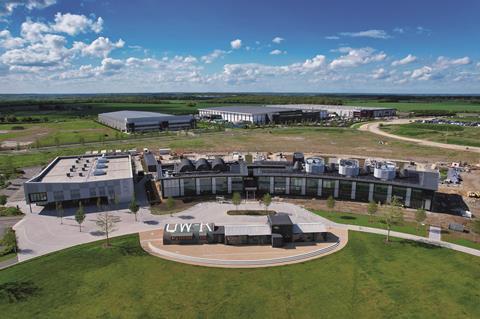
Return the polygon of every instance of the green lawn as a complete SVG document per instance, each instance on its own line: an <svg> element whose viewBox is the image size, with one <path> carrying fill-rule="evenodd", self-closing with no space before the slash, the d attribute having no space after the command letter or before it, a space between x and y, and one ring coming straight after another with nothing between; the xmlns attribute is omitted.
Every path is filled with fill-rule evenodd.
<svg viewBox="0 0 480 319"><path fill-rule="evenodd" d="M381 217L382 216L375 216L372 220L370 216L352 213L336 212L330 212L318 210L314 210L313 213L326 218L334 222L344 224L348 224L369 227L375 228L386 229L387 228ZM412 234L424 237L428 235L427 228L426 226L419 226L417 231L417 224L412 222L405 221L400 225L394 225L391 230L394 231Z"/></svg>
<svg viewBox="0 0 480 319"><path fill-rule="evenodd" d="M422 139L443 143L463 145L468 146L475 146L480 147L480 127L464 127L453 125L444 124L410 123L409 124L393 125L383 125L381 129L389 133L397 135Z"/></svg>
<svg viewBox="0 0 480 319"><path fill-rule="evenodd" d="M139 246L137 235L114 239L114 248L104 250L98 242L72 248L46 256L0 271L0 310L4 318L241 318L381 318L478 318L480 314L480 265L478 257L397 239L387 246L382 236L351 232L347 247L333 255L296 265L259 269L219 269L179 264L148 255ZM17 299L9 300L15 294Z"/></svg>
<svg viewBox="0 0 480 319"><path fill-rule="evenodd" d="M442 240L445 241L456 244L472 248L480 250L480 242L474 242L474 241L463 238L459 238L453 235L447 234L442 233Z"/></svg>
<svg viewBox="0 0 480 319"><path fill-rule="evenodd" d="M0 257L0 262L1 262L14 258L16 255L16 253L11 253L1 256Z"/></svg>

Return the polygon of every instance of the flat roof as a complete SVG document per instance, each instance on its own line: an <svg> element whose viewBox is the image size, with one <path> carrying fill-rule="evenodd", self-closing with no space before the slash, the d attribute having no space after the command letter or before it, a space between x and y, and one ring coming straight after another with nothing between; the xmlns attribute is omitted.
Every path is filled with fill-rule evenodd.
<svg viewBox="0 0 480 319"><path fill-rule="evenodd" d="M293 225L293 223L288 214L282 213L276 213L278 214L268 216L269 222L273 225Z"/></svg>
<svg viewBox="0 0 480 319"><path fill-rule="evenodd" d="M271 230L270 225L266 224L261 224L257 225L224 225L225 232L225 236L252 236L267 235L271 235Z"/></svg>
<svg viewBox="0 0 480 319"><path fill-rule="evenodd" d="M151 118L154 117L167 117L174 116L174 115L156 112L140 111L123 110L121 111L110 112L104 113L100 113L99 116L105 116L118 119L120 120L127 119Z"/></svg>
<svg viewBox="0 0 480 319"><path fill-rule="evenodd" d="M263 114L279 112L283 112L291 110L299 110L293 104L291 108L287 107L278 107L256 106L227 106L219 107L203 108L199 109L199 111L203 110L214 111L224 112L228 113L251 114Z"/></svg>
<svg viewBox="0 0 480 319"><path fill-rule="evenodd" d="M299 224L294 224L294 230L293 228L294 233L317 233L326 232L327 230L326 226L322 223L297 223Z"/></svg>
<svg viewBox="0 0 480 319"><path fill-rule="evenodd" d="M59 157L38 175L30 180L32 182L55 183L78 183L96 181L103 181L117 179L122 179L132 177L132 168L129 155L124 155L123 156L107 157L106 168L102 168L101 170L107 173L103 175L94 175L98 156L83 156L78 160L79 157ZM69 172L73 165L75 165L74 172ZM72 177L67 177L66 173L70 173ZM85 171L81 170L86 163ZM81 172L83 176L79 176Z"/></svg>

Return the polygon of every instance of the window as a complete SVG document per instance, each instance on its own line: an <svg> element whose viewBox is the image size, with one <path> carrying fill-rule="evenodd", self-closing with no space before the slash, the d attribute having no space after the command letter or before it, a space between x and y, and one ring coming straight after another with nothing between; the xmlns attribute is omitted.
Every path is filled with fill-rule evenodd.
<svg viewBox="0 0 480 319"><path fill-rule="evenodd" d="M400 202L400 203L404 205L405 204L406 192L406 187L392 186L392 200L395 196Z"/></svg>
<svg viewBox="0 0 480 319"><path fill-rule="evenodd" d="M97 196L96 188L93 187L89 189L90 197L92 197L92 198Z"/></svg>
<svg viewBox="0 0 480 319"><path fill-rule="evenodd" d="M219 194L226 194L228 191L228 182L226 177L216 177L215 179L216 189L216 193Z"/></svg>
<svg viewBox="0 0 480 319"><path fill-rule="evenodd" d="M212 194L212 182L211 178L200 178L198 179L200 187L200 192L202 195L211 194Z"/></svg>
<svg viewBox="0 0 480 319"><path fill-rule="evenodd" d="M270 177L266 176L260 176L262 177L258 177L258 190L263 193L270 193Z"/></svg>
<svg viewBox="0 0 480 319"><path fill-rule="evenodd" d="M302 193L303 178L292 178L294 177L290 178L290 194L293 195L301 195Z"/></svg>
<svg viewBox="0 0 480 319"><path fill-rule="evenodd" d="M376 202L386 203L387 199L388 187L388 185L380 184L376 184L375 183L374 188L373 200Z"/></svg>
<svg viewBox="0 0 480 319"><path fill-rule="evenodd" d="M274 177L274 194L285 194L286 186L286 178L284 177Z"/></svg>
<svg viewBox="0 0 480 319"><path fill-rule="evenodd" d="M351 199L352 187L352 182L350 181L344 180L340 180L339 183L339 198L346 200L350 200Z"/></svg>
<svg viewBox="0 0 480 319"><path fill-rule="evenodd" d="M71 199L79 199L80 197L80 191L79 189L75 189L70 191L71 195Z"/></svg>
<svg viewBox="0 0 480 319"><path fill-rule="evenodd" d="M307 178L306 185L306 194L312 196L317 196L318 194L318 185L319 181L320 180L316 179Z"/></svg>
<svg viewBox="0 0 480 319"><path fill-rule="evenodd" d="M45 192L41 192L43 193L33 193L29 194L29 196L30 202L34 203L35 202L43 202L47 201L47 193Z"/></svg>
<svg viewBox="0 0 480 319"><path fill-rule="evenodd" d="M196 195L196 183L194 178L185 178L187 179L183 179L184 185L184 195L187 196Z"/></svg>
<svg viewBox="0 0 480 319"><path fill-rule="evenodd" d="M355 200L364 202L368 202L369 200L370 183L360 182L356 182L356 187Z"/></svg>
<svg viewBox="0 0 480 319"><path fill-rule="evenodd" d="M327 198L331 196L333 197L334 196L335 184L335 180L331 180L325 179L323 180L322 191L322 197L326 197Z"/></svg>
<svg viewBox="0 0 480 319"><path fill-rule="evenodd" d="M231 180L231 186L232 192L243 192L243 178L241 177L232 177Z"/></svg>

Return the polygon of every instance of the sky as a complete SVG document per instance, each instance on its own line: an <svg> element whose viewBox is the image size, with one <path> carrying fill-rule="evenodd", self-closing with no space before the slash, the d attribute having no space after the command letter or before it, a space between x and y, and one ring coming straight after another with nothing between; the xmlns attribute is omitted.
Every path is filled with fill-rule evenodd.
<svg viewBox="0 0 480 319"><path fill-rule="evenodd" d="M339 0L335 1L293 0L182 0L168 1L146 0L0 0L0 93L122 93L145 92L300 92L325 93L480 94L480 0L408 0L396 1L374 0Z"/></svg>

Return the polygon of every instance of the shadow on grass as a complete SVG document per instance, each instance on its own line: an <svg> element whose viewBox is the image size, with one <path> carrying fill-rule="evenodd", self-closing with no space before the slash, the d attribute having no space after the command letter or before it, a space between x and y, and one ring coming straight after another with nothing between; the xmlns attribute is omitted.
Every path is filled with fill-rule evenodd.
<svg viewBox="0 0 480 319"><path fill-rule="evenodd" d="M339 218L346 220L356 220L357 218L357 217L345 215L343 215Z"/></svg>
<svg viewBox="0 0 480 319"><path fill-rule="evenodd" d="M31 281L11 281L13 282L8 282L0 285L0 303L16 303L24 301L33 296L38 295L41 289L37 286Z"/></svg>
<svg viewBox="0 0 480 319"><path fill-rule="evenodd" d="M399 240L398 243L403 246L409 246L417 248L434 249L438 249L442 248L442 247L435 245L430 244L425 242L421 242L408 240L402 239L404 240Z"/></svg>

